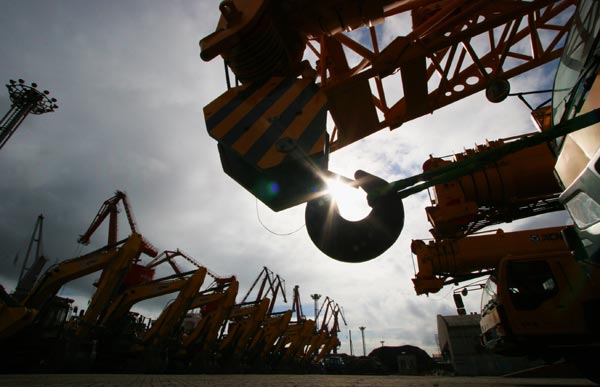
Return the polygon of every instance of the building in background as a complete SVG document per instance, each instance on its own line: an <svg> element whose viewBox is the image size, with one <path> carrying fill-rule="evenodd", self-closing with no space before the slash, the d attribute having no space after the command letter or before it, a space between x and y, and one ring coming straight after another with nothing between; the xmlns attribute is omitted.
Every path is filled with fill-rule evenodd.
<svg viewBox="0 0 600 387"><path fill-rule="evenodd" d="M533 362L525 357L509 357L497 355L487 351L481 346L479 337L481 333L480 322L481 316L477 314L463 315L437 316L437 322L439 342L443 359L451 364L456 375L467 376L498 375L502 375L526 369L541 364L540 362Z"/></svg>

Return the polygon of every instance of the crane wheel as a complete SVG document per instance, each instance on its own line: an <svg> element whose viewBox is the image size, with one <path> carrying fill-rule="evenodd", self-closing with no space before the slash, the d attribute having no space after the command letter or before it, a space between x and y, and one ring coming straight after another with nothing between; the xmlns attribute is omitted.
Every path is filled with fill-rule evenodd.
<svg viewBox="0 0 600 387"><path fill-rule="evenodd" d="M368 202L372 210L364 219L357 221L350 221L345 219L340 215L338 207L331 195L325 195L319 198L308 202L305 211L305 220L308 233L314 244L324 253L330 257L339 261L351 263L359 263L373 259L380 255L395 243L403 228L404 222L404 211L402 199L393 191ZM360 170L355 173L355 177L362 188L368 193L387 186L388 183L384 180Z"/></svg>

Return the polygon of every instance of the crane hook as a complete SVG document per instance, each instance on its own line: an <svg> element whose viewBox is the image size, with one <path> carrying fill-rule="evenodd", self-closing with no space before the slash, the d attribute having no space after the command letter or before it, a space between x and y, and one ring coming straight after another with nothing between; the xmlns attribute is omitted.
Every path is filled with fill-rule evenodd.
<svg viewBox="0 0 600 387"><path fill-rule="evenodd" d="M364 262L375 258L380 255L393 245L402 231L404 223L404 211L402 199L397 193L392 192L368 201L372 210L364 219L357 221L350 221L345 219L340 215L338 207L331 195L324 195L319 198L308 202L305 211L305 220L308 233L314 244L324 253L334 259L344 262L355 263ZM359 169L354 175L357 182L368 194L388 185L386 181Z"/></svg>

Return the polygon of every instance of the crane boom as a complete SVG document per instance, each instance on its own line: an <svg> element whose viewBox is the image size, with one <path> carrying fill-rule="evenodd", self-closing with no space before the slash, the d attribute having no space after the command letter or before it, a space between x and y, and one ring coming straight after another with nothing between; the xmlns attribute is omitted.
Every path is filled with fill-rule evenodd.
<svg viewBox="0 0 600 387"><path fill-rule="evenodd" d="M242 84L229 89L204 108L207 131L217 142L224 171L273 210L279 211L307 201L306 228L315 245L330 257L346 262L362 262L382 254L397 240L404 223L402 196L389 190L386 200L373 198L369 203L373 210L360 222L345 222L327 195L325 179L332 174L328 169L328 154L360 140L384 128L392 129L483 90L491 102L501 102L510 92L509 79L550 62L560 56L577 0L504 0L491 2L486 0L339 1L333 0L319 2L297 1L292 2L225 0L220 5L221 15L216 31L200 41L201 57L209 61L220 54ZM382 38L389 30L384 22L388 19L406 27L391 40ZM365 174L357 170L356 181L370 196L369 183L360 183ZM327 112L331 116L336 127L327 133ZM336 243L342 239L356 243Z"/></svg>
<svg viewBox="0 0 600 387"><path fill-rule="evenodd" d="M570 253L564 242L561 233L565 226L512 232L504 232L500 230L493 233L475 235L454 240L431 241L427 244L422 240L412 240L411 250L417 257L419 271L413 280L415 288L417 294L435 293L441 289L445 284L487 275L496 268L499 262L506 256L517 255L540 254L554 252Z"/></svg>
<svg viewBox="0 0 600 387"><path fill-rule="evenodd" d="M122 202L132 234L139 234L130 204L129 200L125 192L117 190L115 195L105 201L100 208L87 230L79 236L78 243L86 245L90 243L91 237L106 218L109 217L108 234L108 245L111 246L117 242L118 234L118 216L119 211L118 204ZM157 249L144 239L143 242L143 253L155 258L158 253Z"/></svg>

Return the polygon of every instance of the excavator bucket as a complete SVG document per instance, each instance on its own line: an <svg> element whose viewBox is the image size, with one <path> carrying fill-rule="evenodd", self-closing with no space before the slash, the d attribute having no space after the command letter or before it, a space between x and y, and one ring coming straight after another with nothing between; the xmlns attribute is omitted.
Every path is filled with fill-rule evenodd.
<svg viewBox="0 0 600 387"><path fill-rule="evenodd" d="M380 255L393 245L402 231L404 223L404 211L401 197L393 192L380 197L368 204L373 208L367 217L359 221L350 221L345 219L340 215L338 207L329 194L308 202L305 213L305 221L308 234L315 245L324 253L332 258L344 262L357 263L370 260ZM386 186L388 182L360 170L355 173L355 177L359 185L368 193L373 192Z"/></svg>
<svg viewBox="0 0 600 387"><path fill-rule="evenodd" d="M322 190L324 183L320 173L327 170L328 160L326 149L327 140L326 125L327 110L326 97L312 81L304 79L273 77L265 82L245 84L229 90L204 108L206 126L210 136L217 140L221 162L225 172L274 211L286 209L309 200L314 192Z"/></svg>

